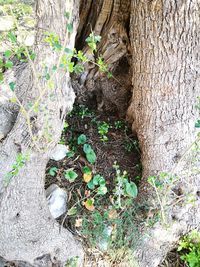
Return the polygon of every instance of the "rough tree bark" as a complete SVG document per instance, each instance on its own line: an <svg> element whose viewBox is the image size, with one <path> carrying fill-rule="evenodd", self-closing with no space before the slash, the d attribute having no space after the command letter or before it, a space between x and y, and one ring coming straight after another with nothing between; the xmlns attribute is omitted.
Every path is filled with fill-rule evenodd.
<svg viewBox="0 0 200 267"><path fill-rule="evenodd" d="M183 160L182 156L195 139L196 135L194 126L199 114L194 106L200 93L199 56L200 30L199 32L200 9L199 0L172 1L162 0L142 1L137 0L131 1L97 1L82 1L83 11L80 16L82 21L78 31L78 44L83 46L83 41L91 28L103 37L98 51L105 59L106 63L111 64L111 69L121 83L107 80L93 67L80 79L80 83L84 81L86 91L96 91L97 104L105 109L115 106L117 111L122 114L128 103L124 96L128 90L132 90L132 98L127 114L128 120L133 124L133 131L137 133L142 153L143 177L140 189L140 196L138 201L147 202L155 209L159 208L158 201L151 186L147 182L147 177L151 175L157 175L161 172L169 172L174 169L179 178L178 182L171 182L169 193L165 196L167 205L164 209L166 224L158 223L145 235L134 254L137 262L134 264L144 267L152 267L157 266L166 254L175 244L181 235L198 226L200 221L199 174L184 171L189 167L192 169L191 157L198 159L198 155L193 154ZM190 193L193 197L194 206L186 200ZM126 68L123 66L124 58L128 58ZM132 89L127 76L132 77ZM132 53L132 60L127 56ZM101 99L97 96L101 91ZM131 17L129 26L129 14ZM117 69L121 70L118 75ZM180 198L184 199L181 203Z"/></svg>
<svg viewBox="0 0 200 267"><path fill-rule="evenodd" d="M63 266L66 262L66 260L74 256L78 256L81 262L83 255L82 248L69 232L64 229L60 229L58 223L51 217L45 196L44 185L45 170L51 150L59 140L61 133L65 116L72 108L74 100L74 94L70 84L69 75L62 70L56 73L54 77L54 87L51 92L43 90L45 87L45 79L41 78L37 80L38 75L44 73L43 63L49 68L58 63L59 54L55 52L44 42L44 30L58 34L63 44L66 36L67 45L73 49L78 18L78 5L77 1L42 1L38 0L36 8L37 26L36 40L34 49L36 54L35 64L35 73L30 65L23 70L22 79L16 81L16 90L23 92L23 106L27 109L29 103L34 103L39 96L42 96L37 113L33 112L30 114L31 118L33 136L37 136L37 147L33 145L33 141L23 113L19 111L14 127L7 137L0 146L0 185L1 190L0 199L0 256L7 260L22 261L29 263L32 266ZM19 173L12 178L7 186L4 185L5 176L8 172L12 171L12 167L15 162L18 153L24 154L29 153L29 159L19 171ZM72 12L72 16L74 33L66 35L66 22L64 15L65 11ZM44 132L48 127L48 132Z"/></svg>
<svg viewBox="0 0 200 267"><path fill-rule="evenodd" d="M200 5L199 0L186 0L182 1L162 0L143 1L135 0L130 1L124 0L82 0L80 4L80 22L77 38L76 47L87 51L84 41L92 29L97 34L103 36L98 51L105 59L106 63L111 64L111 70L117 79L109 80L100 74L94 66L89 66L89 70L82 75L75 87L83 90L83 99L87 91L90 98L95 96L99 108L116 110L123 117L129 104L129 97L132 92L132 97L127 116L137 134L142 152L143 178L140 189L141 201L147 201L153 205L154 193L147 181L148 175L158 175L161 171L169 172L175 167L186 150L195 139L194 125L197 118L197 112L194 107L196 97L200 95L199 58L199 43L200 39L199 24ZM65 240L65 235L57 235L58 227L50 217L48 224L49 212L44 198L43 179L46 163L48 159L48 151L42 154L34 151L31 154L31 159L20 172L18 176L13 179L1 197L1 235L0 250L4 257L34 261L38 255L49 254ZM176 171L180 178L169 191L166 201L165 214L168 228L163 223L158 223L145 235L134 254L136 261L135 266L148 267L156 267L182 234L198 226L200 220L199 177L198 173L185 172L186 167L191 158L187 157L177 166ZM8 166L12 166L20 145L22 151L26 151L27 141L25 137L27 132L23 116L19 115L12 131L2 145L0 155L2 175L10 170ZM52 125L52 129L55 133L55 143L61 132L60 108L64 105L61 91L57 88L59 101L52 103L48 108L56 111L51 113L51 119L56 123ZM12 237L18 236L18 240L9 248L5 248L3 243L9 230L14 228ZM60 17L54 21L51 13L46 19L45 26L49 26L55 31L52 21L61 25ZM69 88L64 77L60 73L56 83L63 84L63 88ZM31 83L24 102L28 101L34 90ZM40 46L41 58L52 57ZM193 194L193 205L184 200L188 194ZM44 122L44 116L39 114L36 121L37 125ZM61 7L54 3L58 9L53 8L46 11L59 13ZM52 237L56 239L58 244L50 242ZM23 256L16 253L20 251L24 252ZM15 246L21 248L16 251ZM12 206L13 212L8 208ZM177 192L182 192L179 197ZM49 237L48 232L52 233ZM44 140L41 145L45 144Z"/></svg>
<svg viewBox="0 0 200 267"><path fill-rule="evenodd" d="M133 122L133 127L137 134L142 151L143 179L140 190L143 195L143 201L146 197L151 204L152 192L146 178L151 175L157 175L161 172L170 172L175 168L175 172L179 178L179 182L174 184L167 197L168 208L164 206L167 226L159 223L149 232L150 238L145 238L136 254L140 266L146 266L150 267L157 266L161 260L180 237L184 233L199 226L200 218L200 209L199 190L200 186L199 171L195 174L188 171L192 166L190 157L185 158L177 165L185 152L195 140L196 136L194 124L198 117L198 113L194 106L200 93L199 56L200 32L199 28L200 18L200 8L199 1L159 1L140 1L132 0L130 29L133 63L133 94L128 113ZM176 205L178 197L177 192L181 192L181 197L186 200ZM193 197L193 206L186 199L190 193ZM194 153L191 157L199 159ZM195 164L199 167L199 161Z"/></svg>

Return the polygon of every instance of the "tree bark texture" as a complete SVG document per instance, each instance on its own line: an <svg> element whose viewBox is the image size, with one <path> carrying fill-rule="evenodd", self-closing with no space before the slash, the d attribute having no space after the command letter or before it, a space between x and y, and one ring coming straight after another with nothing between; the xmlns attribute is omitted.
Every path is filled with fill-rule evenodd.
<svg viewBox="0 0 200 267"><path fill-rule="evenodd" d="M64 229L60 229L58 223L54 221L50 214L45 196L44 184L45 170L52 148L58 143L61 133L65 116L72 108L75 96L70 83L69 74L61 70L54 75L54 87L50 90L44 90L46 83L43 75L44 71L44 63L49 70L58 62L59 54L54 51L44 41L44 32L46 31L58 34L62 44L63 44L66 31L65 11L72 12L72 20L74 31L72 34L68 33L67 39L67 46L73 49L78 19L78 1L51 1L47 0L43 1L38 0L36 8L37 26L35 48L36 58L34 62L35 68L34 72L30 63L21 76L23 79L18 80L16 84L16 90L23 92L23 106L28 110L29 103L34 103L38 97L41 97L37 112L32 110L30 114L31 120L32 137L23 113L19 112L14 126L0 147L0 182L1 186L0 205L0 256L8 260L23 261L28 263L33 266L64 266L67 260L74 256L79 256L80 263L83 256L82 248L69 232ZM4 187L5 175L11 171L19 153L25 154L28 153L29 157L24 166L20 169L18 174L12 177L8 185ZM37 140L33 143L34 136L37 136Z"/></svg>
<svg viewBox="0 0 200 267"><path fill-rule="evenodd" d="M200 71L199 58L200 30L199 26L200 20L200 4L198 0L194 1L187 0L181 1L160 0L148 1L133 0L131 6L131 17L130 28L133 76L132 78L133 92L131 104L128 110L128 116L138 137L142 152L143 179L141 184L140 191L141 198L151 203L159 201L154 195L151 187L147 182L147 177L151 175L157 175L161 172L169 173L174 169L179 178L177 182L171 181L171 188L166 196L162 194L161 201L165 196L167 204L164 208L167 224L157 223L142 241L135 254L139 266L156 267L162 259L178 240L181 235L199 226L200 218L200 202L198 194L200 186L199 171L192 173L193 164L189 155L179 162L196 137L195 128L195 123L198 118L198 113L194 106L200 93ZM199 149L191 157L196 159L196 168L199 168ZM189 195L193 196L194 204L189 203L187 199ZM183 201L178 201L180 194Z"/></svg>
<svg viewBox="0 0 200 267"><path fill-rule="evenodd" d="M93 30L96 35L100 35L102 39L101 39L96 56L102 56L112 72L115 78L116 79L108 79L106 75L101 73L98 68L94 64L90 64L86 67L86 71L81 76L78 84L74 85L75 89L82 92L82 99L79 101L86 101L90 98L94 99L97 103L98 109L101 110L115 111L121 116L125 116L126 111L131 95L131 60L129 36L129 32L130 0L109 0L105 1L103 0L91 1L93 0L86 1L82 0L80 6L80 21L76 41L76 45L77 49L82 49L88 56L91 60L95 60L91 56L91 52L86 44L85 40Z"/></svg>

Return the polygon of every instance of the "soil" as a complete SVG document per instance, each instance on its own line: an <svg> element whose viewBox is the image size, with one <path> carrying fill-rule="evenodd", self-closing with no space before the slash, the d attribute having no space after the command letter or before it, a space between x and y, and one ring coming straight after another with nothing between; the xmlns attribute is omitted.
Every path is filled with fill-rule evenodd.
<svg viewBox="0 0 200 267"><path fill-rule="evenodd" d="M114 162L117 162L121 171L127 171L129 179L138 185L140 178L141 170L139 145L136 137L132 133L130 126L124 120L120 119L114 114L108 114L91 110L82 105L75 105L75 107L71 114L66 117L66 122L69 126L64 131L61 138L61 143L68 145L75 154L71 157L67 157L58 162L51 160L49 162L46 173L46 182L45 187L48 187L50 184L55 183L61 187L66 189L68 193L68 205L69 207L75 203L73 197L75 190L79 196L83 198L85 196L81 194L87 192L86 184L83 180L83 175L82 171L84 166L89 166L92 170L93 174L100 174L105 178L107 186L111 189L113 180L115 177L115 171L113 167ZM96 154L97 159L94 165L90 164L87 160L83 151L82 146L77 144L77 139L83 133L87 139L87 143L91 145ZM73 184L64 178L64 171L72 168L78 174L78 178ZM101 141L101 136L98 132L98 125L100 125L105 122L110 126L108 132L105 136L109 140L105 141ZM54 166L58 169L57 174L53 177L49 174L49 170Z"/></svg>
<svg viewBox="0 0 200 267"><path fill-rule="evenodd" d="M68 209L78 203L78 213L74 216L67 216L63 215L58 221L84 243L86 253L84 266L100 266L104 267L131 266L131 264L123 265L124 259L114 256L114 260L110 255L99 250L98 247L91 247L91 243L87 241L88 237L84 235L79 227L76 227L77 220L81 220L85 217L89 220L93 220L91 213L84 206L82 200L90 194L86 184L83 180L83 167L87 166L92 169L93 175L100 174L105 178L107 187L109 188L108 193L103 198L100 204L104 206L100 208L96 207L99 212L108 208L108 204L112 196L112 192L115 175L115 171L113 167L114 161L120 166L120 170L128 172L129 179L138 185L141 177L140 149L138 144L137 137L132 134L131 127L122 119L115 114L102 112L90 109L83 105L75 104L73 111L67 116L66 121L67 126L63 132L60 143L68 145L70 149L74 154L67 157L60 161L56 161L50 160L47 166L46 173L46 188L53 183L55 183L66 190L68 194ZM77 139L83 133L87 139L87 143L91 145L96 154L97 159L94 165L90 164L87 160L83 151L82 146L77 144ZM159 267L187 267L180 259L178 254L175 250L168 253L167 257ZM98 126L105 122L110 126L106 135L108 141L102 141L99 132ZM65 170L72 168L78 175L78 177L72 184L67 180L64 175ZM52 167L58 168L55 176L51 176L49 172ZM126 258L126 252L119 252L122 257Z"/></svg>

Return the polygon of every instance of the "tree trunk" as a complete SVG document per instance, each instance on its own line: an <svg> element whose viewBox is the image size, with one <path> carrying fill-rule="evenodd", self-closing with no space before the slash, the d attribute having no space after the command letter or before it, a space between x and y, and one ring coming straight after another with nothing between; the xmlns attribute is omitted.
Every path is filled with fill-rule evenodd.
<svg viewBox="0 0 200 267"><path fill-rule="evenodd" d="M160 221L151 228L144 232L138 247L134 253L136 262L134 266L149 267L154 267L158 265L166 254L174 245L183 234L199 225L200 217L199 189L200 187L199 174L188 171L198 164L198 149L193 154L185 152L196 138L194 125L198 114L194 107L196 99L200 94L199 67L199 4L198 0L190 1L154 0L150 1L104 0L88 1L82 0L80 4L80 21L76 43L77 49L82 49L88 54L88 49L85 45L84 40L92 30L103 37L96 54L102 55L116 79L107 79L96 67L88 65L88 69L81 76L78 83L74 82L75 87L83 91L83 98L90 97L95 97L99 109L112 110L124 116L128 107L127 116L137 134L142 152L143 177L139 194L138 202L148 202L153 209L162 208L165 216L165 222ZM40 256L49 255L52 261L54 257L62 262L73 255L82 255L81 251L69 233L63 230L59 234L59 227L50 216L44 195L44 182L45 168L51 148L55 145L59 138L61 131L65 112L69 111L73 103L74 98L72 90L69 84L69 78L65 73L59 72L55 78L55 101L43 101L41 105L48 110L52 140L51 145L39 131L46 120L42 110L32 115L34 123L34 134L42 136L38 144L43 151L39 153L35 146L31 148L30 159L15 177L13 177L7 188L2 188L0 214L0 247L1 255L7 259L28 261L36 266L41 266ZM40 62L45 62L51 66L55 64L57 55L41 42L42 36L41 29L59 33L60 38L64 36L65 24L60 14L64 14L64 3L59 5L53 1L38 1L38 27L36 68L38 72L42 73ZM31 138L28 133L26 121L21 113L19 113L15 126L0 148L1 176L1 181L11 169L19 152L25 154L30 146ZM149 175L159 176L161 172L172 172L174 178L164 191L160 191L161 196L160 203L152 187L146 182ZM38 89L33 82L34 77L30 69L30 81L23 101L25 105L36 98L38 94ZM186 198L190 195L194 196L192 204ZM74 36L69 37L73 45ZM129 100L132 93L132 99L129 107ZM74 0L74 11L77 7ZM66 247L66 239L70 247ZM196 162L192 161L196 155ZM13 242L8 242L8 238Z"/></svg>
<svg viewBox="0 0 200 267"><path fill-rule="evenodd" d="M53 79L54 85L50 92L44 89L46 85L45 79L42 76L44 72L43 63L50 69L59 61L59 53L53 52L51 47L44 42L44 30L58 34L63 45L65 36L66 36L67 46L73 48L78 18L78 6L77 1L42 1L38 0L36 9L37 25L36 43L35 48L36 58L34 62L35 70L29 65L24 72L27 78L26 83L22 80L18 80L16 86L22 86L15 89L23 91L26 85L26 89L23 98L23 105L28 111L28 104L35 103L36 99L41 98L37 111L31 111L30 118L31 125L28 126L27 120L22 112L19 112L16 122L12 130L0 146L0 181L1 185L0 206L0 256L8 260L24 261L34 266L63 266L70 257L79 256L80 263L83 256L82 248L69 232L64 229L60 229L58 223L51 217L45 196L44 183L46 165L49 159L49 155L53 147L58 143L61 133L65 116L72 108L74 100L74 94L70 84L69 75L61 70L55 74ZM13 170L13 166L19 153L29 157L16 175L12 176L7 186L5 186L5 176ZM64 16L65 11L72 11L72 17L74 32L66 34L66 22ZM40 73L42 74L40 79L37 78Z"/></svg>
<svg viewBox="0 0 200 267"><path fill-rule="evenodd" d="M163 209L162 214L166 218L144 233L138 248L134 253L136 261L135 265L152 267L157 266L178 240L181 235L198 226L200 220L199 191L200 185L198 173L186 172L189 165L191 169L195 167L192 162L194 158L198 159L198 151L184 154L195 140L196 136L194 124L198 117L198 113L194 106L200 93L199 68L199 40L200 36L199 27L199 1L163 1L159 0L145 1L136 0L132 1L97 1L82 1L81 23L78 32L77 46L86 50L83 41L91 29L102 37L98 52L105 58L106 63L111 64L110 68L119 83L114 80L109 81L100 74L94 66L81 76L80 82L84 83L84 90L95 92L98 106L105 109L116 107L115 111L123 114L128 104L128 97L124 98L124 92L132 91L132 99L126 116L133 126L133 131L137 133L142 153L143 177L140 188L138 202L144 204L146 202L154 210ZM162 172L171 173L174 178L167 187L160 191L161 203L155 195L155 191L147 181L148 176L158 176ZM189 203L187 199L189 195L193 196L194 206ZM132 87L129 81L132 77ZM128 57L132 53L132 60ZM123 63L126 58L126 67ZM101 97L97 96L101 91Z"/></svg>
<svg viewBox="0 0 200 267"><path fill-rule="evenodd" d="M200 32L199 28L200 16L199 0L193 1L188 0L182 1L162 1L158 0L152 1L140 1L132 0L130 29L133 64L133 96L128 112L129 119L131 118L134 130L137 134L142 151L143 178L140 189L141 199L152 203L159 202L158 198L154 196L151 186L147 183L147 177L154 175L158 177L161 172L172 173L173 179L160 196L163 206L166 222L157 223L149 232L149 236L142 240L141 245L135 253L139 266L157 267L161 260L184 233L199 226L200 216L199 187L200 189L199 172L195 173L191 171L194 166L199 167L198 157L198 150L183 157L185 152L196 139L195 125L198 115L195 105L200 92L199 61L199 54ZM193 196L193 206L187 199L189 195ZM181 203L177 192L181 192ZM197 161L193 164L195 156ZM175 173L179 180L175 179Z"/></svg>

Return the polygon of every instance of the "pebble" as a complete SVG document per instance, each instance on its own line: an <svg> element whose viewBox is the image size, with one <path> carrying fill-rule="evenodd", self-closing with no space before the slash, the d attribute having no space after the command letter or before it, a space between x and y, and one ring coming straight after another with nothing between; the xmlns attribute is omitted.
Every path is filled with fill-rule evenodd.
<svg viewBox="0 0 200 267"><path fill-rule="evenodd" d="M70 151L68 146L61 144L57 144L57 145L53 150L51 154L50 159L57 161L64 159L66 157L66 153L68 153Z"/></svg>
<svg viewBox="0 0 200 267"><path fill-rule="evenodd" d="M55 184L51 184L46 190L46 196L50 212L53 218L55 218L55 219L59 217L67 211L67 194L65 190L61 188L57 185Z"/></svg>

